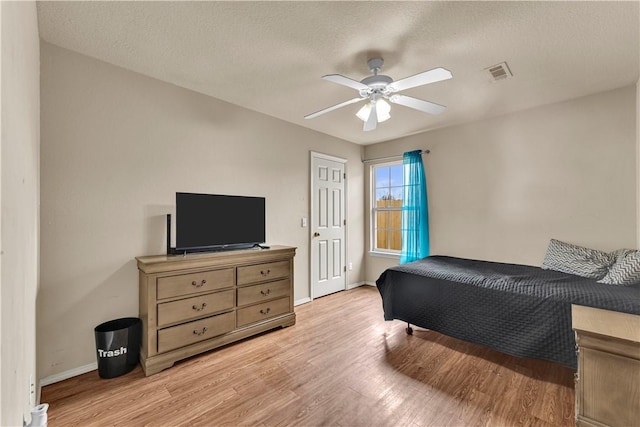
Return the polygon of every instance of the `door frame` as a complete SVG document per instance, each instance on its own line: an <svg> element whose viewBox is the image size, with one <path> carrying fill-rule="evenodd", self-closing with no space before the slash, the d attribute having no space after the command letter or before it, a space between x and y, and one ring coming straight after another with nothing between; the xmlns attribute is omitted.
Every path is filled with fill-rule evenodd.
<svg viewBox="0 0 640 427"><path fill-rule="evenodd" d="M309 224L308 238L309 258L308 268L309 270L309 297L312 302L315 297L313 292L312 245L313 239L311 231L313 222L315 218L315 202L313 191L313 181L314 177L313 162L313 158L328 160L338 162L344 164L344 179L343 177L344 187L343 198L345 213L344 237L345 249L342 260L343 264L346 268L345 273L345 291L348 287L348 282L349 272L347 260L348 248L348 228L349 224L348 217L348 197L347 172L348 164L347 159L314 151L310 151L309 164L309 206L310 212L308 224Z"/></svg>

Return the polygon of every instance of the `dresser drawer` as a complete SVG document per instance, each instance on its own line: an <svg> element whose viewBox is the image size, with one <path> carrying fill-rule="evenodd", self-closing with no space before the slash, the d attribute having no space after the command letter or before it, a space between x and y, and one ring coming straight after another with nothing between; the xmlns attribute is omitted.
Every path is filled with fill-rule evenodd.
<svg viewBox="0 0 640 427"><path fill-rule="evenodd" d="M168 298L182 296L234 286L234 268L216 270L165 277L157 278L157 300Z"/></svg>
<svg viewBox="0 0 640 427"><path fill-rule="evenodd" d="M237 318L237 326L239 327L270 318L289 312L290 302L290 298L287 297L239 309L236 310Z"/></svg>
<svg viewBox="0 0 640 427"><path fill-rule="evenodd" d="M229 332L233 330L235 326L235 317L233 311L215 316L164 329L158 331L158 352L165 352L214 337Z"/></svg>
<svg viewBox="0 0 640 427"><path fill-rule="evenodd" d="M181 322L223 311L233 309L234 305L234 290L227 290L218 292L165 303L158 304L158 326L162 327L169 324Z"/></svg>
<svg viewBox="0 0 640 427"><path fill-rule="evenodd" d="M237 292L238 300L238 306L242 306L278 298L286 296L290 296L290 290L291 288L289 279L282 280L238 288Z"/></svg>
<svg viewBox="0 0 640 427"><path fill-rule="evenodd" d="M289 261L280 261L278 262L267 263L248 266L238 267L237 272L237 284L239 285L262 282L268 280L288 277L290 272L290 265Z"/></svg>

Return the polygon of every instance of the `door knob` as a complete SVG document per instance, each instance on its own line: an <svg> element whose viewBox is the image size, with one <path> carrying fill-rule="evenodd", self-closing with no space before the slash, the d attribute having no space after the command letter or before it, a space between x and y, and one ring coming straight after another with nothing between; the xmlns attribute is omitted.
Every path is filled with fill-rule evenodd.
<svg viewBox="0 0 640 427"><path fill-rule="evenodd" d="M313 237L319 237L320 235L320 233L319 232L315 232L313 235Z"/></svg>

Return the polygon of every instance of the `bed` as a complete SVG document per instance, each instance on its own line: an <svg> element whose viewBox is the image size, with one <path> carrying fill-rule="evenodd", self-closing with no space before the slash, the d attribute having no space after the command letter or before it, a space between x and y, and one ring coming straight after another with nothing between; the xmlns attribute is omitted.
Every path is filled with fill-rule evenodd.
<svg viewBox="0 0 640 427"><path fill-rule="evenodd" d="M516 356L553 361L575 369L577 364L574 334L571 327L571 305L576 304L640 315L640 285L618 286L599 283L595 280L560 272L531 266L474 260L443 256L431 256L421 260L390 268L383 272L376 283L382 298L385 320L399 320Z"/></svg>

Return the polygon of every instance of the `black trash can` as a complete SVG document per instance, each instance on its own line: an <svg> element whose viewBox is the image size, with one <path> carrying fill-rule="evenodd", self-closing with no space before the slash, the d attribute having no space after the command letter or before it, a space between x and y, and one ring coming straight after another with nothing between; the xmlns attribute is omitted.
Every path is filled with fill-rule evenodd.
<svg viewBox="0 0 640 427"><path fill-rule="evenodd" d="M131 317L112 320L101 324L94 328L96 347L96 353L98 365L98 372L100 377L105 379L114 378L129 372L137 365L139 358L142 328L141 319Z"/></svg>

